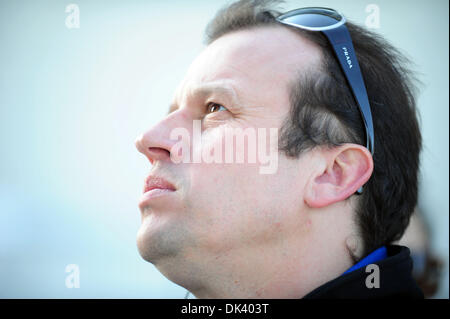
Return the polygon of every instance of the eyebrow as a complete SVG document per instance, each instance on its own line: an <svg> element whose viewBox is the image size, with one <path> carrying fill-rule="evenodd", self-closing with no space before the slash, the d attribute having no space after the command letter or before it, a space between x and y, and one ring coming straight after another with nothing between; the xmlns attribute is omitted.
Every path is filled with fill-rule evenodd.
<svg viewBox="0 0 450 319"><path fill-rule="evenodd" d="M236 107L240 105L238 96L236 92L233 87L228 84L220 83L212 82L214 83L204 84L199 86L193 87L195 88L189 90L189 95L197 97L205 97L213 95L215 93L228 97L231 100L232 106ZM170 104L169 110L169 114L178 109L178 103L174 102Z"/></svg>

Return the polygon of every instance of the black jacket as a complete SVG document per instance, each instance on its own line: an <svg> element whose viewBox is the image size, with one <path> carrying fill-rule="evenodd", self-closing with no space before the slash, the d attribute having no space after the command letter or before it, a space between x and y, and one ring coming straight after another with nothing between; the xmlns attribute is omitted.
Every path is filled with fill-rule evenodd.
<svg viewBox="0 0 450 319"><path fill-rule="evenodd" d="M387 253L387 258L374 263L379 266L379 288L374 287L368 288L366 284L367 277L375 274L374 270L369 269L366 273L366 267L362 267L328 282L307 294L303 299L360 299L383 298L399 298L422 299L424 298L422 291L420 290L412 276L412 260L410 256L410 251L407 247L395 245L386 245ZM367 280L374 283L373 276Z"/></svg>

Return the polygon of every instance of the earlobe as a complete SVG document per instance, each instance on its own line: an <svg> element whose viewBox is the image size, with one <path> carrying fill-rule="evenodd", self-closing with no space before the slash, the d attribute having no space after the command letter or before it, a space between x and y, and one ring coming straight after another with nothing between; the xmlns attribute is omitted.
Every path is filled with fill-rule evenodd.
<svg viewBox="0 0 450 319"><path fill-rule="evenodd" d="M326 162L326 168L313 175L307 186L305 194L305 201L307 205L313 208L321 208L346 199L355 193L361 186L365 184L372 174L373 168L373 162L371 154L365 147L354 144L346 144L332 149L325 149L320 152L320 156L324 158Z"/></svg>

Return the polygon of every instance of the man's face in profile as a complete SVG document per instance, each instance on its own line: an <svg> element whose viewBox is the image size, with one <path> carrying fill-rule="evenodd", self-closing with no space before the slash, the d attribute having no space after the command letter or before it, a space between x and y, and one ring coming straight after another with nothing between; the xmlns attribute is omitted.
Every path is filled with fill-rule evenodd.
<svg viewBox="0 0 450 319"><path fill-rule="evenodd" d="M259 158L253 163L175 163L171 158L171 149L178 141L169 137L173 130L179 128L187 129L192 137L194 120L201 120L203 148L223 144L225 129L248 128L265 129L268 136L270 127L280 129L290 109L289 86L298 75L294 70L308 72L319 67L321 54L318 48L285 28L275 26L234 32L221 37L208 46L194 61L176 92L169 115L142 135L137 141L137 148L152 161L152 175L163 178L173 185L172 191L160 192L158 196L151 197L144 195L140 205L142 221L137 240L139 251L143 258L151 262L170 279L176 282L179 276L186 276L182 271L189 271L194 276L204 268L213 267L219 272L221 268L246 267L245 259L251 255L263 263L271 258L270 247L281 247L284 240L298 236L305 232L300 213L304 205L303 192L310 168L314 163L307 153L299 159L290 159L281 153L277 153L277 170L269 174L261 174ZM246 143L244 148L234 147L235 156L247 154ZM196 145L191 145L191 153L195 152Z"/></svg>

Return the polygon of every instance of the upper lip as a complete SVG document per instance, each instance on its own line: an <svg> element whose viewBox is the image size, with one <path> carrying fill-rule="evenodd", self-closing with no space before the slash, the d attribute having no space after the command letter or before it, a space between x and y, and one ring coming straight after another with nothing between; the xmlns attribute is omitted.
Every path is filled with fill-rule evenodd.
<svg viewBox="0 0 450 319"><path fill-rule="evenodd" d="M173 184L169 182L165 179L161 177L152 175L149 175L146 179L145 181L144 192L145 193L153 189L166 189L175 191L176 189Z"/></svg>

